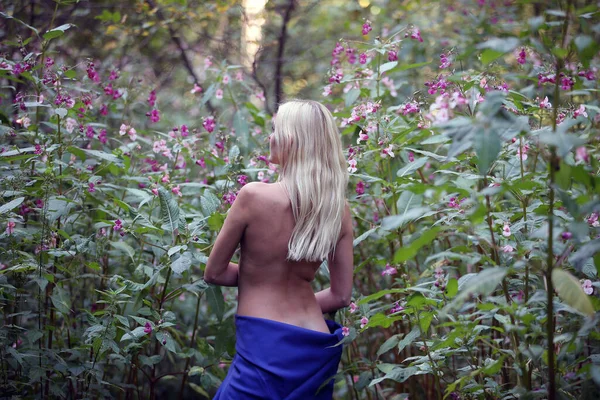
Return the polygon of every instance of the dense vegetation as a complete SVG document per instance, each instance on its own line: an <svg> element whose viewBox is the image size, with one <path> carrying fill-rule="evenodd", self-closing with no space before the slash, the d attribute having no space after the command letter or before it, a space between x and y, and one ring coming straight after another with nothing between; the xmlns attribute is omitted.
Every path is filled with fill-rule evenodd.
<svg viewBox="0 0 600 400"><path fill-rule="evenodd" d="M68 398L146 398L212 396L224 377L234 349L235 289L206 285L201 275L212 244L240 187L251 181L274 182L278 168L267 161L269 125L278 101L294 96L318 99L333 110L343 136L351 179L348 195L355 224L355 290L352 305L334 316L346 328L345 349L336 384L337 399L401 399L598 398L600 394L599 272L600 266L599 6L583 1L275 1L266 3L261 48L250 63L242 39L248 16L237 1L168 1L64 2L10 2L1 6L0 102L0 390L4 396ZM327 265L322 266L314 283L315 291L328 285Z"/></svg>

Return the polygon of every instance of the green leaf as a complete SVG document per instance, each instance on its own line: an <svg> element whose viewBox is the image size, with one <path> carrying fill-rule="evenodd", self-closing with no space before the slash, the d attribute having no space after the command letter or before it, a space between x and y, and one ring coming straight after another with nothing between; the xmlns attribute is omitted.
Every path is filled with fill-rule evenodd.
<svg viewBox="0 0 600 400"><path fill-rule="evenodd" d="M396 61L391 61L393 62L388 62L381 65L379 70L379 74L383 74L383 73L393 69L394 68L398 65L398 62Z"/></svg>
<svg viewBox="0 0 600 400"><path fill-rule="evenodd" d="M67 109L63 108L56 108L54 111L56 115L57 115L61 118L63 118L67 115L68 111Z"/></svg>
<svg viewBox="0 0 600 400"><path fill-rule="evenodd" d="M369 384L369 388L370 387L386 379L391 379L397 382L404 382L412 376L416 374L420 370L416 367L409 367L405 368L401 367L395 367L392 371L388 373L383 377L375 379Z"/></svg>
<svg viewBox="0 0 600 400"><path fill-rule="evenodd" d="M225 306L223 295L220 286L211 285L206 291L206 293L210 308L215 314L219 322L221 322L224 314Z"/></svg>
<svg viewBox="0 0 600 400"><path fill-rule="evenodd" d="M112 154L101 151L88 149L79 149L86 153L94 157L102 159L110 162L115 164L119 166L123 166L123 161L118 157Z"/></svg>
<svg viewBox="0 0 600 400"><path fill-rule="evenodd" d="M403 177L411 174L426 164L428 160L428 157L423 157L417 159L412 162L410 162L402 168L396 172L398 177Z"/></svg>
<svg viewBox="0 0 600 400"><path fill-rule="evenodd" d="M68 316L71 310L71 303L69 293L60 286L56 285L54 288L51 297L52 302L55 308L64 315Z"/></svg>
<svg viewBox="0 0 600 400"><path fill-rule="evenodd" d="M461 277L462 283L459 281L458 293L454 300L447 305L443 310L444 313L448 313L457 308L466 300L471 296L478 295L486 296L491 294L505 277L508 271L508 269L501 267L494 267L492 268L487 268L476 274L469 274Z"/></svg>
<svg viewBox="0 0 600 400"><path fill-rule="evenodd" d="M73 26L72 24L65 24L46 32L42 37L46 40L51 40L51 39L59 37L63 35L65 31Z"/></svg>
<svg viewBox="0 0 600 400"><path fill-rule="evenodd" d="M481 56L481 60L482 64L486 65L492 62L500 57L505 53L503 52L491 49L487 49L482 52Z"/></svg>
<svg viewBox="0 0 600 400"><path fill-rule="evenodd" d="M365 232L358 237L353 240L353 247L355 247L370 236L371 234L377 230L377 228L373 228Z"/></svg>
<svg viewBox="0 0 600 400"><path fill-rule="evenodd" d="M494 130L488 129L483 129L475 133L474 142L474 147L477 155L479 172L483 175L487 175L489 168L496 159L501 149L501 145L500 138Z"/></svg>
<svg viewBox="0 0 600 400"><path fill-rule="evenodd" d="M208 224L209 228L213 231L219 231L222 227L225 220L225 216L226 215L215 212L208 219Z"/></svg>
<svg viewBox="0 0 600 400"><path fill-rule="evenodd" d="M580 272L584 264L600 250L600 239L596 239L590 241L586 243L582 246L569 258L569 262Z"/></svg>
<svg viewBox="0 0 600 400"><path fill-rule="evenodd" d="M540 133L539 138L540 142L550 145L556 146L557 150L557 155L561 158L565 158L568 153L575 147L578 147L585 144L585 140L574 134L571 134L559 132L545 132L541 134Z"/></svg>
<svg viewBox="0 0 600 400"><path fill-rule="evenodd" d="M427 65L431 63L430 61L426 62L423 62L411 64L403 65L396 69L398 71L403 71L407 70L421 67Z"/></svg>
<svg viewBox="0 0 600 400"><path fill-rule="evenodd" d="M0 215L4 214L12 210L20 205L24 201L25 197L21 197L14 199L7 203L0 206Z"/></svg>
<svg viewBox="0 0 600 400"><path fill-rule="evenodd" d="M192 264L192 257L191 253L186 251L182 254L174 261L171 264L171 268L174 272L178 274L182 274L190 268Z"/></svg>
<svg viewBox="0 0 600 400"><path fill-rule="evenodd" d="M447 297L449 298L453 298L458 292L458 281L456 278L452 278L450 279L449 279L446 285L446 289L445 292Z"/></svg>
<svg viewBox="0 0 600 400"><path fill-rule="evenodd" d="M345 106L348 107L355 103L355 102L358 98L359 97L361 92L360 89L352 89L346 93L345 100Z"/></svg>
<svg viewBox="0 0 600 400"><path fill-rule="evenodd" d="M393 231L404 226L405 223L413 221L425 216L430 215L430 213L435 213L427 207L418 207L413 209L405 211L402 215L394 215L385 217L382 221L381 228L388 231Z"/></svg>
<svg viewBox="0 0 600 400"><path fill-rule="evenodd" d="M163 222L162 229L166 230L170 232L174 232L177 230L179 223L179 207L175 199L171 195L171 193L161 186L158 188L162 219Z"/></svg>
<svg viewBox="0 0 600 400"><path fill-rule="evenodd" d="M126 254L130 257L133 262L134 260L135 250L127 243L123 241L110 241L111 245L116 249L120 250Z"/></svg>
<svg viewBox="0 0 600 400"><path fill-rule="evenodd" d="M201 206L203 215L207 217L211 215L219 208L220 202L218 198L211 192L205 189L204 194L201 198Z"/></svg>
<svg viewBox="0 0 600 400"><path fill-rule="evenodd" d="M382 344L377 352L378 357L397 346L398 342L399 344L401 334L395 334L388 339Z"/></svg>
<svg viewBox="0 0 600 400"><path fill-rule="evenodd" d="M583 290L579 281L569 273L559 268L555 268L552 272L552 281L560 298L568 305L586 315L593 316L595 312L593 306L588 297Z"/></svg>
<svg viewBox="0 0 600 400"><path fill-rule="evenodd" d="M398 347L398 351L399 353L403 351L406 346L407 346L414 342L420 335L420 331L419 327L413 327L413 329L399 342Z"/></svg>
<svg viewBox="0 0 600 400"><path fill-rule="evenodd" d="M422 247L428 245L436 238L438 233L442 229L439 227L429 229L422 234L408 246L401 247L399 250L397 250L394 256L394 263L397 264L414 258Z"/></svg>
<svg viewBox="0 0 600 400"><path fill-rule="evenodd" d="M494 50L498 52L505 53L514 50L518 46L520 42L518 38L512 37L505 38L493 38L486 41L477 45L477 49L489 49Z"/></svg>

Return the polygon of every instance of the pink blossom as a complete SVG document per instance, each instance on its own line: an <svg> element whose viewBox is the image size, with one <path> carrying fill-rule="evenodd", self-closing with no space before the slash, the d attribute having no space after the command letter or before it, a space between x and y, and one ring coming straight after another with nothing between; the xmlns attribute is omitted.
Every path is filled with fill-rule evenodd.
<svg viewBox="0 0 600 400"><path fill-rule="evenodd" d="M392 308L390 309L389 313L393 314L394 313L399 312L404 310L404 307L403 307L396 302Z"/></svg>
<svg viewBox="0 0 600 400"><path fill-rule="evenodd" d="M522 147L518 147L516 151L517 157L519 157L523 160L521 161L526 161L528 157L527 154L529 149L529 145L528 144L524 144Z"/></svg>
<svg viewBox="0 0 600 400"><path fill-rule="evenodd" d="M587 118L588 116L584 105L582 104L580 104L577 110L575 110L573 114L573 118L578 118L576 117L582 116Z"/></svg>
<svg viewBox="0 0 600 400"><path fill-rule="evenodd" d="M595 227L599 227L600 225L598 212L593 212L587 219L587 223L592 226Z"/></svg>
<svg viewBox="0 0 600 400"><path fill-rule="evenodd" d="M589 163L589 155L587 151L586 147L582 146L576 149L576 154L575 156L576 162L580 162Z"/></svg>
<svg viewBox="0 0 600 400"><path fill-rule="evenodd" d="M358 306L353 302L351 302L349 306L350 308L350 313L353 313L357 311L358 310Z"/></svg>
<svg viewBox="0 0 600 400"><path fill-rule="evenodd" d="M126 134L128 126L124 124L121 124L120 128L119 129L119 135L122 136Z"/></svg>
<svg viewBox="0 0 600 400"><path fill-rule="evenodd" d="M356 165L357 167L357 161L354 159L350 159L349 161L348 159L349 168L348 166L348 171L351 173L355 173L357 170Z"/></svg>
<svg viewBox="0 0 600 400"><path fill-rule="evenodd" d="M359 56L359 63L364 65L365 64L367 63L367 54L365 53L361 53Z"/></svg>
<svg viewBox="0 0 600 400"><path fill-rule="evenodd" d="M201 158L197 160L196 159L196 164L202 167L203 168L207 167L206 166L206 164L204 159L203 157Z"/></svg>
<svg viewBox="0 0 600 400"><path fill-rule="evenodd" d="M96 191L95 188L95 184L93 182L89 182L88 185L88 192L92 193Z"/></svg>
<svg viewBox="0 0 600 400"><path fill-rule="evenodd" d="M153 330L151 324L148 322L146 322L144 326L144 333L147 334L151 334Z"/></svg>
<svg viewBox="0 0 600 400"><path fill-rule="evenodd" d="M409 151L408 154L408 161L410 162L414 162L414 153Z"/></svg>
<svg viewBox="0 0 600 400"><path fill-rule="evenodd" d="M100 108L100 114L104 116L108 115L108 106L106 104L102 104Z"/></svg>
<svg viewBox="0 0 600 400"><path fill-rule="evenodd" d="M409 115L407 114L417 113L420 111L419 104L414 101L412 101L401 106L399 110L400 110L403 115Z"/></svg>
<svg viewBox="0 0 600 400"><path fill-rule="evenodd" d="M159 195L158 188L155 187L151 189L151 192L156 196L158 196Z"/></svg>
<svg viewBox="0 0 600 400"><path fill-rule="evenodd" d="M202 125L209 133L212 133L214 130L216 123L213 117L211 116L206 118L205 118Z"/></svg>
<svg viewBox="0 0 600 400"><path fill-rule="evenodd" d="M514 251L515 250L512 246L507 244L503 248L502 246L502 251L505 253L509 253Z"/></svg>
<svg viewBox="0 0 600 400"><path fill-rule="evenodd" d="M438 265L435 270L434 273L435 278L438 280L443 279L445 275L445 273L443 269Z"/></svg>
<svg viewBox="0 0 600 400"><path fill-rule="evenodd" d="M8 235L12 235L14 233L14 229L16 225L14 221L8 221L7 223L6 232Z"/></svg>
<svg viewBox="0 0 600 400"><path fill-rule="evenodd" d="M93 138L95 133L93 127L89 125L86 128L86 137L91 138Z"/></svg>
<svg viewBox="0 0 600 400"><path fill-rule="evenodd" d="M389 275L393 275L397 273L397 269L393 267L389 264L386 264L386 266L384 270L381 274L382 276Z"/></svg>
<svg viewBox="0 0 600 400"><path fill-rule="evenodd" d="M129 131L128 129L128 134L131 140L134 141L137 139L137 134L136 130L132 127L130 127Z"/></svg>
<svg viewBox="0 0 600 400"><path fill-rule="evenodd" d="M88 78L92 80L95 83L99 83L100 81L100 77L94 67L94 63L90 62L88 65L86 70Z"/></svg>
<svg viewBox="0 0 600 400"><path fill-rule="evenodd" d="M146 116L149 116L152 123L156 123L160 121L160 113L158 109L154 109L150 112L146 113Z"/></svg>
<svg viewBox="0 0 600 400"><path fill-rule="evenodd" d="M225 74L222 79L222 83L227 85L228 83L229 85L230 79L229 75Z"/></svg>
<svg viewBox="0 0 600 400"><path fill-rule="evenodd" d="M111 70L109 77L108 76L109 81L112 81L118 79L119 76L117 71L115 70Z"/></svg>
<svg viewBox="0 0 600 400"><path fill-rule="evenodd" d="M368 34L372 29L372 27L370 21L367 20L362 26L362 35L368 35Z"/></svg>
<svg viewBox="0 0 600 400"><path fill-rule="evenodd" d="M323 89L322 95L326 97L330 95L332 93L332 89L331 85L326 85Z"/></svg>
<svg viewBox="0 0 600 400"><path fill-rule="evenodd" d="M382 158L385 158L389 156L390 158L394 158L395 156L395 154L393 152L393 144L390 144L389 146L383 149L382 149L380 154Z"/></svg>
<svg viewBox="0 0 600 400"><path fill-rule="evenodd" d="M236 73L236 80L240 82L243 81L244 77L243 76L243 72L242 70L238 70Z"/></svg>
<svg viewBox="0 0 600 400"><path fill-rule="evenodd" d="M207 70L211 65L212 67L212 62L210 56L206 56L208 57L205 57L204 61L204 65Z"/></svg>
<svg viewBox="0 0 600 400"><path fill-rule="evenodd" d="M508 223L505 223L503 229L503 236L508 237L512 236L511 235L511 231Z"/></svg>
<svg viewBox="0 0 600 400"><path fill-rule="evenodd" d="M420 31L419 29L415 27L410 35L410 38L416 40L420 41L418 42L423 42L423 40L421 36Z"/></svg>
<svg viewBox="0 0 600 400"><path fill-rule="evenodd" d="M591 280L587 279L583 281L581 285L584 292L588 295L592 295L594 291L594 289Z"/></svg>
<svg viewBox="0 0 600 400"><path fill-rule="evenodd" d="M356 191L357 195L363 195L365 192L365 185L363 181L359 181L356 185Z"/></svg>
<svg viewBox="0 0 600 400"><path fill-rule="evenodd" d="M189 131L187 125L185 125L185 124L181 126L181 136L183 137L187 137L189 135Z"/></svg>
<svg viewBox="0 0 600 400"><path fill-rule="evenodd" d="M175 186L171 189L172 193L181 197L182 195L182 193L180 189L180 185L176 185L178 186Z"/></svg>
<svg viewBox="0 0 600 400"><path fill-rule="evenodd" d="M349 334L349 328L344 326L343 328L342 326L342 335L344 336L348 336Z"/></svg>
<svg viewBox="0 0 600 400"><path fill-rule="evenodd" d="M264 102L266 99L263 91L260 91L255 94L258 99Z"/></svg>
<svg viewBox="0 0 600 400"><path fill-rule="evenodd" d="M41 155L43 153L43 149L41 145L39 144L35 144L34 149L35 147L34 153L38 155Z"/></svg>
<svg viewBox="0 0 600 400"><path fill-rule="evenodd" d="M194 83L194 86L190 91L191 94L201 93L203 88L196 83Z"/></svg>
<svg viewBox="0 0 600 400"><path fill-rule="evenodd" d="M357 140L357 144L360 144L361 141L366 141L370 138L369 137L364 131L360 131L359 134L359 138Z"/></svg>
<svg viewBox="0 0 600 400"><path fill-rule="evenodd" d="M567 76L563 76L560 81L561 89L564 90L571 90L575 82L573 78Z"/></svg>
<svg viewBox="0 0 600 400"><path fill-rule="evenodd" d="M223 97L223 90L219 88L219 89L216 90L215 95L216 99L222 99Z"/></svg>
<svg viewBox="0 0 600 400"><path fill-rule="evenodd" d="M243 186L247 184L248 176L244 175L240 175L239 177L238 175L237 181L239 184Z"/></svg>
<svg viewBox="0 0 600 400"><path fill-rule="evenodd" d="M121 220L118 219L114 221L113 231L118 231L122 229L123 228Z"/></svg>
<svg viewBox="0 0 600 400"><path fill-rule="evenodd" d="M526 63L526 51L524 47L520 48L517 54L517 62L522 65Z"/></svg>
<svg viewBox="0 0 600 400"><path fill-rule="evenodd" d="M395 51L390 50L389 52L388 50L388 61L393 62L398 60L398 55L396 51L394 50Z"/></svg>
<svg viewBox="0 0 600 400"><path fill-rule="evenodd" d="M164 183L170 183L170 178L169 174L164 174L162 178L161 177L161 182Z"/></svg>
<svg viewBox="0 0 600 400"><path fill-rule="evenodd" d="M152 90L149 95L148 99L147 100L150 106L153 107L155 106L157 97L156 96L156 91L154 90Z"/></svg>
<svg viewBox="0 0 600 400"><path fill-rule="evenodd" d="M233 204L236 198L236 194L233 192L229 192L224 195L223 196L223 200L227 203L231 205Z"/></svg>
<svg viewBox="0 0 600 400"><path fill-rule="evenodd" d="M444 69L448 68L452 65L451 60L445 53L442 53L440 56L440 69Z"/></svg>
<svg viewBox="0 0 600 400"><path fill-rule="evenodd" d="M568 240L572 238L572 233L567 231L561 233L561 238L564 240Z"/></svg>
<svg viewBox="0 0 600 400"><path fill-rule="evenodd" d="M363 316L360 321L361 323L360 328L362 329L368 324L369 320L367 317Z"/></svg>

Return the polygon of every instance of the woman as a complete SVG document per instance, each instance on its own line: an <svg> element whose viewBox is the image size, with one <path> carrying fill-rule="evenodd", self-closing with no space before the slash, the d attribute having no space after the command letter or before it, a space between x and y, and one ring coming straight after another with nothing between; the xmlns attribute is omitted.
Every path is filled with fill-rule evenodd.
<svg viewBox="0 0 600 400"><path fill-rule="evenodd" d="M207 283L226 286L238 286L238 308L235 316L236 334L236 354L226 377L214 399L332 399L333 383L331 378L336 374L343 346L337 345L343 338L341 326L335 322L323 319L323 315L349 305L352 289L353 257L353 237L351 216L345 197L348 175L339 135L332 114L319 102L295 100L281 105L274 122L274 130L270 138L270 161L281 166L278 182L273 184L251 183L241 189L217 238L206 266L204 278ZM331 282L330 287L315 294L310 284L323 260L328 260ZM239 243L241 248L239 265L229 262Z"/></svg>

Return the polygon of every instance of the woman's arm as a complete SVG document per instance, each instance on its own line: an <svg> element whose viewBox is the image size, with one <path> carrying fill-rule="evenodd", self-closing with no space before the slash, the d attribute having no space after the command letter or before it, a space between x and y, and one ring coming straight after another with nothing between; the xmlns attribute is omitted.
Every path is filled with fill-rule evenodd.
<svg viewBox="0 0 600 400"><path fill-rule="evenodd" d="M352 221L349 206L346 204L340 236L335 250L334 257L329 257L328 264L330 275L330 287L316 293L315 296L320 306L323 313L329 313L341 308L346 307L350 304L353 282L353 232Z"/></svg>
<svg viewBox="0 0 600 400"><path fill-rule="evenodd" d="M237 197L229 211L222 228L218 235L208 259L204 273L204 280L208 283L224 286L237 286L239 269L237 264L229 262L231 259L241 239L249 219L250 211L250 204L252 197L251 188L252 184L247 184L239 192Z"/></svg>

